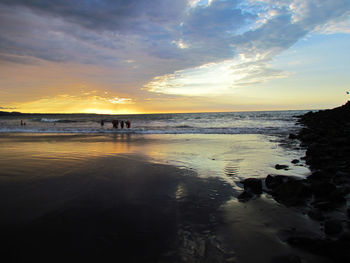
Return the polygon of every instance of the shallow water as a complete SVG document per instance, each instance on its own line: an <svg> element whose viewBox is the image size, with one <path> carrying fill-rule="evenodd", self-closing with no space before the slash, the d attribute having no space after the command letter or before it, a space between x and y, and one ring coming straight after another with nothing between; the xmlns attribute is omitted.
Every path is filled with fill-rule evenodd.
<svg viewBox="0 0 350 263"><path fill-rule="evenodd" d="M220 177L229 181L250 177L264 177L268 174L276 173L275 164L286 164L290 166L289 170L277 171L287 175L306 176L310 171L304 166L290 164L290 160L302 157L305 153L301 149L281 147L276 136L271 136L255 134L219 135L198 134L160 135L119 134L109 135L59 134L3 134L0 138L0 147L1 162L4 172L12 169L9 164L19 158L29 166L33 161L33 169L37 169L36 165L45 165L43 161L61 161L68 165L72 163L85 161L90 158L124 155L140 155L153 162L175 165L181 167L195 170L201 177ZM21 169L16 165L15 169Z"/></svg>
<svg viewBox="0 0 350 263"><path fill-rule="evenodd" d="M101 250L96 250L96 243L102 235L102 250L110 256L110 246L124 246L131 254L134 250L145 254L147 259L159 259L163 262L271 262L280 256L297 255L305 262L327 262L319 258L292 248L279 237L279 233L288 230L309 231L314 235L320 235L320 226L296 210L287 208L277 203L266 194L246 203L237 202L237 197L242 190L239 181L250 176L262 178L271 173L304 176L310 172L305 166L291 165L290 160L303 156L304 152L293 145L281 147L281 137L269 135L249 134L228 135L188 134L167 135L115 134L11 134L0 135L0 208L3 213L0 228L11 225L25 226L24 244L31 243L25 238L38 231L37 243L41 245L47 234L43 229L50 228L53 236L57 235L66 242L67 236L80 245L65 246L67 255L72 247L83 253L90 247L97 258ZM290 165L290 170L277 171L273 166L278 163ZM139 250L138 246L157 246L151 254ZM37 247L26 245L23 251L37 259L36 253L30 252ZM12 233L21 237L22 233L16 226ZM70 233L61 237L62 225ZM148 242L155 238L152 233L156 233L160 242ZM136 244L130 236L142 240ZM55 240L54 245L59 246L59 241ZM82 227L75 227L83 221ZM78 258L85 254L78 254Z"/></svg>
<svg viewBox="0 0 350 263"><path fill-rule="evenodd" d="M284 134L296 129L295 123L297 119L295 115L302 115L307 111L258 111L256 112L232 112L210 113L145 114L131 115L108 115L86 114L31 114L16 116L0 116L0 133L12 132L25 133L89 133L118 133L141 134ZM119 125L117 130L112 128L112 120L131 120L131 129L125 129L121 130ZM105 121L104 126L100 126L101 119ZM20 125L21 121L26 122L25 126Z"/></svg>

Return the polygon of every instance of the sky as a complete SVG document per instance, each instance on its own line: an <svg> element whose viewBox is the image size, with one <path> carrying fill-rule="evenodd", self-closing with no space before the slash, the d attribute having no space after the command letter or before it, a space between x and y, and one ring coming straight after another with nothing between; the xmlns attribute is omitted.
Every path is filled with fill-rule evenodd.
<svg viewBox="0 0 350 263"><path fill-rule="evenodd" d="M181 112L194 112L317 109L330 108L344 104L348 98L346 92L350 90L350 0L74 0L0 0L0 111L14 111L38 113L98 113L115 114Z"/></svg>

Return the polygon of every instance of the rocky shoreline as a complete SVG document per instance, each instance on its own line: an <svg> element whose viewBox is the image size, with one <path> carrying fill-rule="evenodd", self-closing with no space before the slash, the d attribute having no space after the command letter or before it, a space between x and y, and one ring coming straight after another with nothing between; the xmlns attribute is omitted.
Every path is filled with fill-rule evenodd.
<svg viewBox="0 0 350 263"><path fill-rule="evenodd" d="M312 173L305 179L281 175L269 175L264 179L249 178L242 182L244 186L244 192L238 197L240 201L246 201L264 192L271 194L276 201L288 207L295 207L312 220L318 221L324 234L320 236L311 236L307 233L297 233L293 231L285 233L285 241L289 244L300 249L329 258L332 262L350 262L350 220L350 210L348 202L350 198L350 146L350 101L346 105L329 110L308 113L299 117L299 121L303 126L299 133L289 135L289 140L299 140L300 146L306 148L306 155L300 158L309 166ZM276 164L275 170L288 169L288 165ZM297 159L291 161L294 165L301 161Z"/></svg>

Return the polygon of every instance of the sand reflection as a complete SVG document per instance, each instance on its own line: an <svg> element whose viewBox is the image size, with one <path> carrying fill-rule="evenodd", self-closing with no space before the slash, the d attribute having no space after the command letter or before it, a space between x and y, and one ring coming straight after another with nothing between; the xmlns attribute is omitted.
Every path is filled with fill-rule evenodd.
<svg viewBox="0 0 350 263"><path fill-rule="evenodd" d="M20 157L23 163L38 163L44 165L52 159L70 165L87 162L91 159L101 157L124 155L141 157L156 163L169 164L197 171L199 177L220 177L229 182L248 177L264 177L268 174L275 173L274 167L276 163L289 164L290 160L300 157L302 153L295 151L289 152L279 147L278 143L269 141L265 136L257 135L143 135L123 134L101 135L48 134L44 135L36 134L13 134L9 136L5 135L0 135L0 163L4 169L11 169L11 163ZM308 169L298 166L293 166L287 171L279 171L279 173L302 176L308 173Z"/></svg>

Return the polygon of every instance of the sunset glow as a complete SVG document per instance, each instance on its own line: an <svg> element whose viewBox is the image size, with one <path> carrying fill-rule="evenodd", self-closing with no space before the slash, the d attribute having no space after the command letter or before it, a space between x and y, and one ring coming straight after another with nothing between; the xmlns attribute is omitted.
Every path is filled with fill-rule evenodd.
<svg viewBox="0 0 350 263"><path fill-rule="evenodd" d="M82 0L69 2L55 1L46 3L16 0L0 2L0 111L83 113L125 114L136 113L225 111L277 109L311 109L332 107L346 102L345 92L350 85L349 68L350 52L350 2L346 0L298 0L276 1L254 0L207 0L153 1L149 2L137 1L131 6L127 2L95 1L91 2Z"/></svg>

